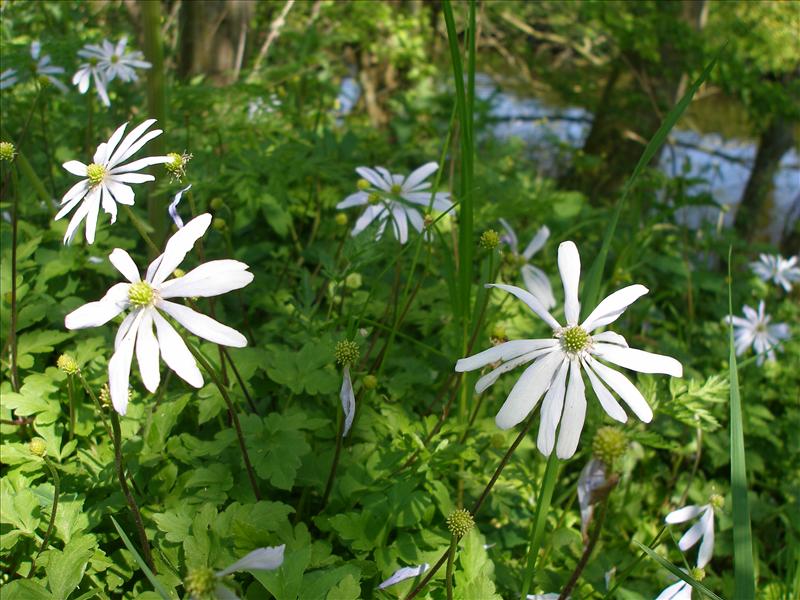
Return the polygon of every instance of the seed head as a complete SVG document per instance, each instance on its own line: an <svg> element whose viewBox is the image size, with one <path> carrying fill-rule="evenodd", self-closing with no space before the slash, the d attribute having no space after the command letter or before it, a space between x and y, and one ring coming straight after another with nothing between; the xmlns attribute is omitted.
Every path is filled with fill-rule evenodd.
<svg viewBox="0 0 800 600"><path fill-rule="evenodd" d="M110 390L107 383L101 387L99 395L99 400L102 406L106 408L111 406L110 394Z"/></svg>
<svg viewBox="0 0 800 600"><path fill-rule="evenodd" d="M16 150L14 144L3 140L0 144L0 160L9 162L13 161L16 155Z"/></svg>
<svg viewBox="0 0 800 600"><path fill-rule="evenodd" d="M600 427L596 433L592 445L594 456L607 465L612 466L614 462L623 456L627 448L627 438L624 432L612 426Z"/></svg>
<svg viewBox="0 0 800 600"><path fill-rule="evenodd" d="M367 375L362 378L362 383L365 389L372 390L376 388L378 384L378 380L376 376L372 375Z"/></svg>
<svg viewBox="0 0 800 600"><path fill-rule="evenodd" d="M341 226L345 226L348 222L348 218L346 214L344 213L337 213L335 217L335 221L337 225Z"/></svg>
<svg viewBox="0 0 800 600"><path fill-rule="evenodd" d="M498 247L500 240L499 234L494 229L488 229L482 233L479 243L481 247L487 250L492 250Z"/></svg>
<svg viewBox="0 0 800 600"><path fill-rule="evenodd" d="M153 288L146 281L140 281L130 285L128 293L129 300L135 307L139 308L151 305L154 301L155 295Z"/></svg>
<svg viewBox="0 0 800 600"><path fill-rule="evenodd" d="M586 330L579 326L572 326L562 330L560 334L562 348L569 354L577 354L589 347L590 337Z"/></svg>
<svg viewBox="0 0 800 600"><path fill-rule="evenodd" d="M80 369L76 360L70 355L65 353L59 356L57 360L57 367L62 371L68 375L74 375L79 373Z"/></svg>
<svg viewBox="0 0 800 600"><path fill-rule="evenodd" d="M362 178L357 181L357 187L360 191L364 191L370 188L370 184L367 180Z"/></svg>
<svg viewBox="0 0 800 600"><path fill-rule="evenodd" d="M693 578L698 581L702 581L705 577L706 575L704 569L696 567L692 569L691 569L690 573Z"/></svg>
<svg viewBox="0 0 800 600"><path fill-rule="evenodd" d="M474 525L474 520L470 512L466 509L461 508L454 511L448 516L446 520L448 528L453 536L459 539L466 535Z"/></svg>
<svg viewBox="0 0 800 600"><path fill-rule="evenodd" d="M337 343L335 349L335 357L338 364L342 366L351 365L355 363L360 358L360 351L358 345L355 341L347 340L342 340Z"/></svg>
<svg viewBox="0 0 800 600"><path fill-rule="evenodd" d="M217 581L213 570L207 566L189 571L184 583L184 587L189 597L198 600L214 600L216 596L215 590L217 586Z"/></svg>
<svg viewBox="0 0 800 600"><path fill-rule="evenodd" d="M718 494L714 494L710 497L709 502L713 508L718 510L723 508L725 504L725 500L724 497Z"/></svg>
<svg viewBox="0 0 800 600"><path fill-rule="evenodd" d="M193 155L185 153L181 154L175 152L171 152L166 155L172 160L164 165L165 167L172 177L172 178L180 181L185 177L187 164L191 160Z"/></svg>
<svg viewBox="0 0 800 600"><path fill-rule="evenodd" d="M44 439L38 437L32 439L29 444L29 449L32 454L39 457L44 457L46 453L46 443Z"/></svg>
<svg viewBox="0 0 800 600"><path fill-rule="evenodd" d="M106 168L102 165L92 163L87 166L87 176L91 185L95 186L101 183L105 176L106 172Z"/></svg>

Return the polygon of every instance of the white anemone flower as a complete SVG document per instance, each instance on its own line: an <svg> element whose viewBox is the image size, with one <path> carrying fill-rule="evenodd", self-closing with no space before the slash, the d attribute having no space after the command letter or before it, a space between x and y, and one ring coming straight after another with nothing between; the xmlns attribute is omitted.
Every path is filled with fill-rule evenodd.
<svg viewBox="0 0 800 600"><path fill-rule="evenodd" d="M387 579L378 585L377 589L381 590L411 578L415 578L420 576L427 571L429 567L429 563L424 563L416 567L404 567L397 570Z"/></svg>
<svg viewBox="0 0 800 600"><path fill-rule="evenodd" d="M476 393L482 393L504 373L524 364L533 363L523 372L496 416L496 424L502 429L509 429L524 420L544 395L537 445L544 455L549 456L555 446L558 458L567 459L575 453L584 422L586 409L585 387L582 375L584 370L603 409L613 419L625 423L627 415L608 387L619 395L638 418L645 422L651 422L653 413L646 400L625 375L609 367L598 359L644 373L663 373L681 378L683 370L681 363L670 357L630 348L622 335L608 331L592 335L593 331L612 323L637 299L649 291L642 285L631 285L609 295L578 325L580 306L578 298L580 259L576 245L570 241L559 244L558 263L564 289L566 326L562 326L544 307L540 300L524 289L504 284L487 284L513 294L553 329L553 337L546 339L528 339L510 341L458 361L454 370L459 372L472 371L500 361L501 365L479 379L475 387ZM557 441L555 436L560 422L561 428Z"/></svg>
<svg viewBox="0 0 800 600"><path fill-rule="evenodd" d="M91 59L87 62L81 64L72 79L72 83L77 86L80 93L84 94L88 91L90 83L94 80L94 86L99 97L104 106L109 107L111 103L107 90L107 83L106 78L96 59Z"/></svg>
<svg viewBox="0 0 800 600"><path fill-rule="evenodd" d="M665 521L668 524L684 523L695 518L700 517L686 532L680 539L678 544L681 551L685 552L701 541L698 553L696 566L702 570L709 562L713 554L714 540L714 504L722 501L714 499L720 497L712 497L712 502L703 506L690 505L672 512L666 516Z"/></svg>
<svg viewBox="0 0 800 600"><path fill-rule="evenodd" d="M171 161L169 156L154 156L123 164L148 142L162 133L159 128L145 133L150 126L155 123L155 119L148 119L134 129L123 139L127 123L119 127L107 142L99 145L94 155L92 163L87 165L75 160L64 163L63 167L71 173L85 178L70 188L61 200L61 208L55 217L55 221L61 219L83 201L70 220L64 239L65 244L70 243L80 223L86 218L85 235L88 244L94 243L98 214L101 206L106 213L110 215L112 224L116 221L117 211L117 204L134 205L134 192L128 184L148 182L156 179L152 175L135 173L146 167Z"/></svg>
<svg viewBox="0 0 800 600"><path fill-rule="evenodd" d="M160 382L159 353L170 369L192 386L199 388L203 386L203 378L192 354L179 334L160 313L168 315L190 332L214 343L234 347L245 347L248 341L241 333L185 306L168 300L175 298L211 297L244 287L254 279L247 264L234 260L217 260L204 263L184 275L169 279L195 243L207 231L212 217L207 213L194 218L168 240L164 252L149 265L145 278L141 280L139 270L127 252L117 247L109 256L110 261L129 282L113 285L101 300L85 304L65 317L66 329L76 329L101 326L130 308L116 335L114 354L109 362L109 385L112 405L123 416L127 409L130 368L135 348L141 379L149 392L155 392Z"/></svg>
<svg viewBox="0 0 800 600"><path fill-rule="evenodd" d="M143 59L143 54L139 51L126 51L127 37L122 37L115 45L106 39L99 45L89 44L79 51L78 55L96 63L108 82L116 78L126 82L136 81L138 77L135 69L149 69L152 65Z"/></svg>
<svg viewBox="0 0 800 600"><path fill-rule="evenodd" d="M736 316L729 316L726 320L733 323L734 331L734 345L737 356L742 355L751 345L757 355L757 365L762 365L766 359L772 362L776 361L776 349L780 347L780 341L790 338L789 324L781 323L770 324L771 316L766 314L764 300L759 303L758 311L745 304L743 308L744 318Z"/></svg>
<svg viewBox="0 0 800 600"><path fill-rule="evenodd" d="M185 583L190 600L203 600L210 597L220 600L239 600L238 596L224 584L224 578L236 572L244 571L248 572L256 570L276 570L283 564L285 545L274 547L265 547L256 549L223 570L215 572L211 569L199 569L190 573Z"/></svg>
<svg viewBox="0 0 800 600"><path fill-rule="evenodd" d="M501 238L501 241L509 245L514 259L520 266L521 275L527 289L541 301L545 308L549 310L556 306L556 302L549 279L544 271L528 263L532 257L543 247L550 235L549 229L544 225L539 229L523 252L519 253L519 243L516 233L507 221L501 217L500 221L506 232Z"/></svg>
<svg viewBox="0 0 800 600"><path fill-rule="evenodd" d="M37 41L33 41L30 47L30 53L34 63L32 69L34 77L47 80L61 91L66 93L68 89L65 84L54 76L64 74L64 68L51 64L51 59L50 55L41 55L41 44Z"/></svg>
<svg viewBox="0 0 800 600"><path fill-rule="evenodd" d="M761 280L767 282L771 281L777 285L781 285L786 292L790 292L792 288L792 283L800 281L800 266L798 266L798 256L794 256L786 259L779 255L768 255L763 253L759 255L759 260L751 263L751 268Z"/></svg>
<svg viewBox="0 0 800 600"><path fill-rule="evenodd" d="M393 234L402 245L408 240L408 223L417 231L421 233L424 228L424 221L419 211L419 207L430 207L438 211L448 211L452 206L449 192L437 192L433 194L429 190L431 183L424 181L439 168L436 162L430 162L415 170L408 176L393 174L383 167L359 167L355 170L363 179L359 184L359 191L347 197L337 205L337 209L343 209L355 206L368 206L357 221L351 233L352 236L358 235L376 219L379 223L376 240L380 239L384 233L387 222L391 221Z"/></svg>
<svg viewBox="0 0 800 600"><path fill-rule="evenodd" d="M692 587L686 582L681 580L663 590L655 600L691 600L692 596Z"/></svg>
<svg viewBox="0 0 800 600"><path fill-rule="evenodd" d="M4 69L0 75L0 90L8 88L14 85L18 82L17 72L14 68Z"/></svg>

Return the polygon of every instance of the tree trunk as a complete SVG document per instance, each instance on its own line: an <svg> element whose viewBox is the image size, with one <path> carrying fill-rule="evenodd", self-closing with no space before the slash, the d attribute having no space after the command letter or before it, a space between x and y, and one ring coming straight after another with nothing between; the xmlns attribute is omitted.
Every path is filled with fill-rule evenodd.
<svg viewBox="0 0 800 600"><path fill-rule="evenodd" d="M792 124L781 116L773 116L768 126L760 136L756 159L736 213L734 225L736 232L747 241L753 241L762 237L770 221L770 216L774 186L774 179L782 158L793 146L795 142Z"/></svg>
<svg viewBox="0 0 800 600"><path fill-rule="evenodd" d="M242 64L249 23L255 8L254 3L243 0L192 0L182 4L180 12L180 49L178 64L179 75L185 78L200 74L207 74L214 85L225 85L236 81Z"/></svg>

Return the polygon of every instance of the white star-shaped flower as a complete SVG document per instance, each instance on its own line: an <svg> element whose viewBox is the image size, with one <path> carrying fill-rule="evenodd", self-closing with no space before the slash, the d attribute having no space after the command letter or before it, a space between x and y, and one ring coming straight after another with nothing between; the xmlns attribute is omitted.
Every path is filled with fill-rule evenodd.
<svg viewBox="0 0 800 600"><path fill-rule="evenodd" d="M791 291L792 287L792 283L800 281L800 266L798 266L798 256L794 256L786 259L779 255L768 255L763 253L759 255L759 260L751 263L751 268L761 280L767 282L771 281L780 286L787 292Z"/></svg>
<svg viewBox="0 0 800 600"><path fill-rule="evenodd" d="M622 335L608 331L591 335L592 332L613 322L637 299L649 291L642 285L632 285L610 294L578 325L580 306L578 295L580 260L577 248L573 242L564 242L559 246L558 263L564 289L566 326L562 327L533 294L518 287L500 284L487 284L508 292L521 300L553 329L553 338L509 341L457 362L455 370L459 372L476 370L501 360L501 365L479 379L475 387L476 393L481 393L494 383L500 375L524 364L533 363L523 372L496 416L496 424L502 429L511 428L525 419L544 394L537 445L543 454L549 456L555 446L558 458L569 458L575 453L584 422L586 407L585 387L582 375L584 370L601 405L608 415L623 423L628 417L608 387L617 393L641 421L648 422L652 419L652 410L636 387L621 373L604 364L601 360L644 373L661 373L682 377L682 365L673 358L630 348ZM555 436L560 422L561 428L557 441Z"/></svg>
<svg viewBox="0 0 800 600"><path fill-rule="evenodd" d="M683 523L700 516L696 523L681 537L678 544L681 551L685 552L702 539L698 553L696 566L702 570L712 558L714 543L714 501L702 506L690 505L672 512L666 516L665 523L670 524Z"/></svg>
<svg viewBox="0 0 800 600"><path fill-rule="evenodd" d="M546 226L542 226L522 253L519 252L519 243L516 233L507 221L501 218L500 222L506 231L501 240L509 245L514 259L520 266L520 271L526 288L537 297L548 310L555 306L556 302L549 279L543 271L529 263L532 257L543 247L550 235L550 231Z"/></svg>
<svg viewBox="0 0 800 600"><path fill-rule="evenodd" d="M37 41L33 41L30 47L30 53L34 62L32 71L35 77L40 78L44 78L63 92L69 91L64 83L54 77L64 73L64 68L51 64L51 59L50 55L41 55L41 44Z"/></svg>
<svg viewBox="0 0 800 600"><path fill-rule="evenodd" d="M96 59L90 59L89 61L81 64L72 79L72 83L77 86L80 93L85 94L88 90L90 83L94 80L94 85L101 102L107 107L111 105L107 90L107 81L105 75Z"/></svg>
<svg viewBox="0 0 800 600"><path fill-rule="evenodd" d="M766 357L770 361L776 361L776 349L780 347L780 342L790 337L789 325L782 323L770 324L771 316L766 314L764 300L759 303L758 312L747 305L742 306L745 318L735 316L730 316L726 319L734 325L734 345L737 356L742 355L751 345L757 355L757 365L762 365Z"/></svg>
<svg viewBox="0 0 800 600"><path fill-rule="evenodd" d="M126 251L118 248L109 255L110 261L129 282L113 285L101 300L85 304L65 317L66 329L76 329L101 326L130 308L117 333L114 353L109 362L109 386L112 403L119 414L125 414L127 408L130 367L135 350L143 383L152 394L160 383L159 354L170 369L195 388L203 386L203 378L190 351L181 337L161 313L170 316L191 333L215 343L235 347L246 347L246 338L237 331L170 299L216 296L248 285L254 279L246 264L235 260L215 260L201 265L182 276L168 279L210 225L212 217L206 213L189 222L168 240L164 252L150 264L143 281L136 265Z"/></svg>
<svg viewBox="0 0 800 600"><path fill-rule="evenodd" d="M134 81L138 79L135 69L149 69L152 65L143 59L143 54L139 51L126 51L127 37L122 37L115 45L106 39L99 45L89 44L79 51L78 55L89 60L90 63L95 62L104 75L107 83L116 78L126 82Z"/></svg>
<svg viewBox="0 0 800 600"><path fill-rule="evenodd" d="M134 205L134 192L128 184L139 183L155 180L152 175L136 173L136 171L152 165L166 163L173 159L167 156L154 156L123 164L149 141L161 134L163 130L157 129L145 133L150 126L155 123L155 119L148 119L134 129L123 139L127 123L119 127L107 142L99 145L94 155L92 164L87 165L75 160L64 163L63 167L71 173L85 178L70 188L61 200L61 207L54 220L59 220L69 213L83 200L80 206L70 220L64 239L65 244L70 243L81 221L86 219L85 236L89 244L94 243L98 214L101 206L106 213L110 215L112 224L116 221L117 211L116 203L127 205Z"/></svg>
<svg viewBox="0 0 800 600"><path fill-rule="evenodd" d="M363 183L359 181L359 191L347 197L337 205L338 209L367 205L366 209L358 219L351 233L354 237L376 220L380 223L375 240L382 238L387 222L391 221L393 234L402 245L408 240L408 224L421 233L424 227L424 220L417 208L429 206L438 211L448 211L452 206L449 192L437 192L433 195L429 190L431 183L423 181L438 169L437 163L429 162L406 176L391 173L383 167L359 167L355 170L363 179Z"/></svg>

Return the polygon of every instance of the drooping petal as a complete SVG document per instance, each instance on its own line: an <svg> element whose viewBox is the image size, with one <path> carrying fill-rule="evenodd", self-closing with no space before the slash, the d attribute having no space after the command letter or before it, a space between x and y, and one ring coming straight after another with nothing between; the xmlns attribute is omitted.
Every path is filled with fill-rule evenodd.
<svg viewBox="0 0 800 600"><path fill-rule="evenodd" d="M155 271L150 283L158 287L178 266L183 260L188 252L192 250L197 240L204 235L211 222L211 214L205 213L193 219L177 232L168 240L159 265Z"/></svg>
<svg viewBox="0 0 800 600"><path fill-rule="evenodd" d="M77 198L78 199L84 195L89 188L89 179L80 181L71 187L63 197L60 202L62 206ZM56 220L60 219L65 213L70 211L62 209L58 214L55 219Z"/></svg>
<svg viewBox="0 0 800 600"><path fill-rule="evenodd" d="M117 207L113 197L107 188L105 184L101 184L100 190L101 200L101 205L105 212L110 215L110 223L115 223L117 215Z"/></svg>
<svg viewBox="0 0 800 600"><path fill-rule="evenodd" d="M626 287L611 294L604 299L598 305L589 315L581 326L587 331L591 331L615 321L627 308L627 307L649 291L644 285L637 284Z"/></svg>
<svg viewBox="0 0 800 600"><path fill-rule="evenodd" d="M666 516L665 521L668 524L675 524L685 522L695 518L705 509L705 506L690 505L671 512Z"/></svg>
<svg viewBox="0 0 800 600"><path fill-rule="evenodd" d="M526 369L517 382L495 418L496 424L502 429L508 429L520 423L535 407L541 397L550 386L554 375L561 363L567 359L559 352L552 352L537 361Z"/></svg>
<svg viewBox="0 0 800 600"><path fill-rule="evenodd" d="M119 327L116 334L114 344L115 351L127 334L130 328L137 319L139 312L143 309L136 309L126 315Z"/></svg>
<svg viewBox="0 0 800 600"><path fill-rule="evenodd" d="M555 445L556 433L563 411L566 388L566 381L569 370L570 361L561 357L561 363L542 402L542 406L537 441L537 446L541 453L546 456L550 455Z"/></svg>
<svg viewBox="0 0 800 600"><path fill-rule="evenodd" d="M63 205L54 218L54 220L58 220L62 218L72 211L75 206L83 199L83 195L89 189L85 182L81 182L76 185L82 186L78 194L76 194Z"/></svg>
<svg viewBox="0 0 800 600"><path fill-rule="evenodd" d="M569 459L575 454L585 420L586 408L585 386L582 377L579 360L575 359L571 361L569 381L565 398L563 413L561 420L561 427L559 431L556 450L558 459Z"/></svg>
<svg viewBox="0 0 800 600"><path fill-rule="evenodd" d="M238 571L267 570L274 570L278 568L283 564L285 545L273 547L267 547L259 548L249 553L245 556L228 567L216 573L216 577L220 578L231 574Z"/></svg>
<svg viewBox="0 0 800 600"><path fill-rule="evenodd" d="M698 568L705 568L712 558L715 538L714 527L714 517L713 508L709 506L700 520L703 528L702 540L698 551L697 564Z"/></svg>
<svg viewBox="0 0 800 600"><path fill-rule="evenodd" d="M539 299L544 307L549 310L556 306L556 300L548 277L542 270L532 265L526 264L521 267L521 274L525 285L532 294Z"/></svg>
<svg viewBox="0 0 800 600"><path fill-rule="evenodd" d="M588 528L593 512L592 496L594 491L604 486L606 482L606 468L605 463L597 459L591 459L584 467L581 472L577 485L577 493L581 516L581 531L585 541L588 534Z"/></svg>
<svg viewBox="0 0 800 600"><path fill-rule="evenodd" d="M407 177L403 183L403 187L404 191L410 191L427 178L438 169L438 164L435 162L429 162L416 169Z"/></svg>
<svg viewBox="0 0 800 600"><path fill-rule="evenodd" d="M622 399L631 409L638 418L644 422L648 423L652 420L653 414L651 409L642 395L634 385L622 374L610 368L589 356L586 361L599 377L615 392L619 395Z"/></svg>
<svg viewBox="0 0 800 600"><path fill-rule="evenodd" d="M678 544L680 549L685 552L689 549L696 545L702 536L704 531L704 525L702 517L688 529L680 539Z"/></svg>
<svg viewBox="0 0 800 600"><path fill-rule="evenodd" d="M374 220L382 215L386 209L384 205L369 205L357 220L351 233L352 237L357 235L369 226L372 222Z"/></svg>
<svg viewBox="0 0 800 600"><path fill-rule="evenodd" d="M661 373L670 375L674 377L682 377L683 371L681 363L672 357L662 355L631 348L627 348L616 345L603 343L596 343L592 348L591 353L602 359L632 370L644 373Z"/></svg>
<svg viewBox="0 0 800 600"><path fill-rule="evenodd" d="M342 437L346 437L352 425L354 419L356 406L354 393L351 378L349 367L346 365L343 370L343 381L340 393L340 399L342 403L344 418Z"/></svg>
<svg viewBox="0 0 800 600"><path fill-rule="evenodd" d="M162 358L169 368L193 387L200 388L203 384L203 379L193 356L180 336L174 329L157 311L153 311L153 317L156 327L157 336Z"/></svg>
<svg viewBox="0 0 800 600"><path fill-rule="evenodd" d="M222 345L234 347L246 347L247 339L240 333L234 329L223 324L186 306L163 300L157 303L157 307L171 316L189 331L202 338Z"/></svg>
<svg viewBox="0 0 800 600"><path fill-rule="evenodd" d="M627 415L624 410L614 397L608 390L598 377L587 364L584 360L581 361L590 380L590 383L604 411L612 418L623 423L627 422Z"/></svg>
<svg viewBox="0 0 800 600"><path fill-rule="evenodd" d="M136 343L136 355L139 367L140 374L145 388L152 393L156 391L160 382L159 357L159 346L153 331L153 324L152 309L146 309L141 312L143 313L138 328L138 333Z"/></svg>
<svg viewBox="0 0 800 600"><path fill-rule="evenodd" d="M523 252L523 256L528 260L534 255L543 247L550 235L550 231L546 226L542 226L537 232L534 237Z"/></svg>
<svg viewBox="0 0 800 600"><path fill-rule="evenodd" d="M110 397L114 408L120 415L125 415L128 403L129 377L135 342L138 330L138 326L145 311L139 311L132 324L111 358L108 365Z"/></svg>
<svg viewBox="0 0 800 600"><path fill-rule="evenodd" d="M580 304L578 298L578 291L580 276L580 257L576 245L570 241L560 243L558 253L558 259L559 269L563 285L565 297L564 309L567 326L572 326L578 323L580 311Z"/></svg>
<svg viewBox="0 0 800 600"><path fill-rule="evenodd" d="M417 567L403 567L394 572L393 575L378 585L377 589L384 589L408 579L420 576L429 569L428 563L424 563Z"/></svg>
<svg viewBox="0 0 800 600"><path fill-rule="evenodd" d="M110 288L101 300L88 303L73 311L65 317L65 327L70 330L101 326L120 314L128 305L128 293L129 283L118 283Z"/></svg>
<svg viewBox="0 0 800 600"><path fill-rule="evenodd" d="M552 316L538 299L529 292L519 287L503 284L486 284L486 287L496 287L510 293L525 303L529 308L549 325L552 329L557 330L561 328L558 322Z"/></svg>
<svg viewBox="0 0 800 600"><path fill-rule="evenodd" d="M499 376L521 365L532 361L555 350L553 346L552 346L526 353L518 357L504 363L487 374L483 376L476 382L475 389L476 394L480 394L487 388L495 383Z"/></svg>
<svg viewBox="0 0 800 600"><path fill-rule="evenodd" d="M520 340L514 340L503 343L466 358L459 359L456 364L455 371L460 372L472 371L498 361L507 361L532 351L544 348L552 347L558 344L558 340L550 338L548 339Z"/></svg>
<svg viewBox="0 0 800 600"><path fill-rule="evenodd" d="M132 283L140 281L139 271L137 266L130 256L124 249L117 248L109 255L109 259L113 266L127 279Z"/></svg>
<svg viewBox="0 0 800 600"><path fill-rule="evenodd" d="M250 283L254 277L252 273L247 271L248 265L239 261L228 259L223 259L204 263L180 277L167 281L160 286L159 294L162 298L183 297L211 297L244 287Z"/></svg>

